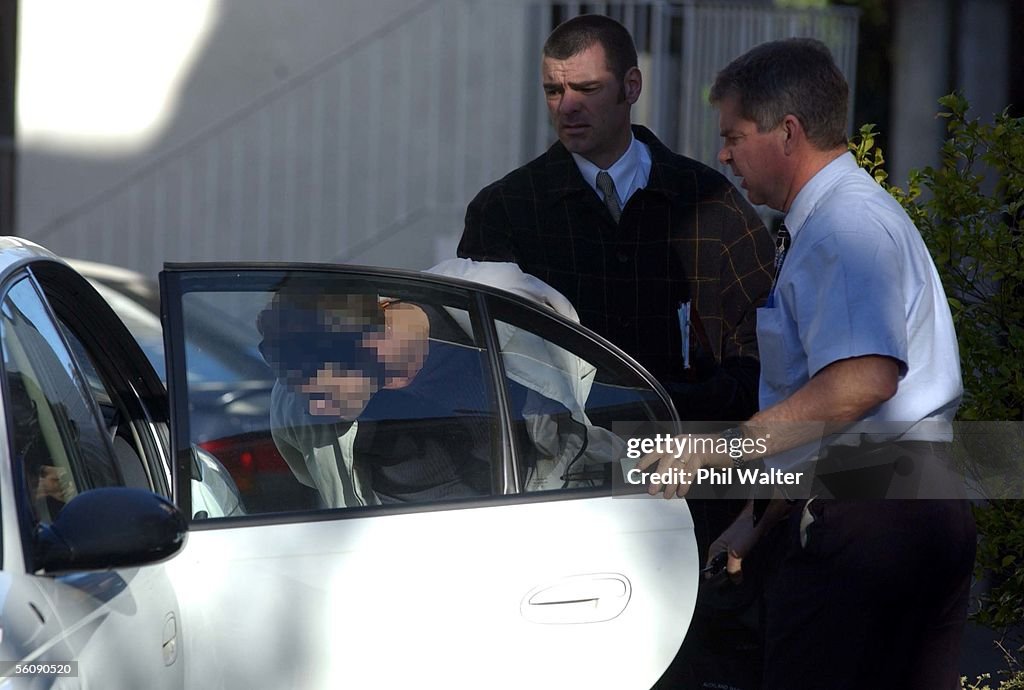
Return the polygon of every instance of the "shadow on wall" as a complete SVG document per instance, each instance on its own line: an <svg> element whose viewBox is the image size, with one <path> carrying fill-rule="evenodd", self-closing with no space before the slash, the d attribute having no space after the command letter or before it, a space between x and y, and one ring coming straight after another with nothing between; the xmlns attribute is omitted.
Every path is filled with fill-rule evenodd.
<svg viewBox="0 0 1024 690"><path fill-rule="evenodd" d="M447 23L473 21L439 0L389 0L371 5L314 0L283 4L265 0L221 0L210 14L213 23L182 84L163 131L136 153L112 153L97 147L74 150L26 140L19 152L19 233L60 253L123 265L152 274L167 260L231 259L363 261L413 267L430 266L437 251L452 255L464 208L457 177L442 170L426 181L421 177L442 158L442 151L465 143L449 129L455 104L446 106L442 75L459 53L443 50ZM126 85L112 111L133 105L133 90ZM26 41L46 30L29 27ZM424 226L447 230L433 236ZM454 4L470 13L472 5Z"/></svg>

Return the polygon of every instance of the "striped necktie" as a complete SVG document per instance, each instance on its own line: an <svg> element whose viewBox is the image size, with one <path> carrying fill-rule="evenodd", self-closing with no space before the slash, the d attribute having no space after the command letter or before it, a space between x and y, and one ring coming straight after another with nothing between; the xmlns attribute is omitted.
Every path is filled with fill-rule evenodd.
<svg viewBox="0 0 1024 690"><path fill-rule="evenodd" d="M621 209L614 183L609 173L605 171L600 171L597 176L596 184L602 193L605 205L617 224L621 216Z"/></svg>

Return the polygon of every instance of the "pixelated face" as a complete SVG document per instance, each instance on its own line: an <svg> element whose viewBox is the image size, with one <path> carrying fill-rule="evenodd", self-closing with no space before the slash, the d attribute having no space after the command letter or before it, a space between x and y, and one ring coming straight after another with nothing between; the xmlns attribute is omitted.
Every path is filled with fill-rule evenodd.
<svg viewBox="0 0 1024 690"><path fill-rule="evenodd" d="M621 81L612 73L607 64L604 47L598 42L583 51L564 60L545 57L542 64L542 81L550 117L560 141L569 151L583 156L602 169L610 167L627 149L631 140L630 109L639 96L641 84L640 71L632 67Z"/></svg>
<svg viewBox="0 0 1024 690"><path fill-rule="evenodd" d="M380 381L359 370L347 369L338 364L328 362L319 367L315 373L298 386L298 390L306 396L308 413L312 416L337 418L352 420L359 416L375 393L380 389Z"/></svg>
<svg viewBox="0 0 1024 690"><path fill-rule="evenodd" d="M281 368L287 385L305 395L309 414L313 416L354 419L361 413L370 399L383 385L383 369L373 344L381 335L380 328L372 325L324 323L324 319L329 317L322 312L316 316L318 322L330 329L296 333L280 340L279 352L282 362Z"/></svg>
<svg viewBox="0 0 1024 690"><path fill-rule="evenodd" d="M319 338L325 339L325 347L312 349L321 353L313 366L302 371L297 389L306 396L309 415L353 419L359 416L372 397L381 389L402 387L410 382L423 365L428 349L429 322L421 309L412 305L396 304L385 311L385 325L383 329L368 325L352 330L312 335L313 343ZM346 352L348 357L336 357L341 361L330 361L340 352ZM343 348L342 340L350 344Z"/></svg>
<svg viewBox="0 0 1024 690"><path fill-rule="evenodd" d="M371 334L365 341L367 347L371 348L376 352L378 360L384 368L388 385L402 385L421 368L426 356L429 342L429 320L421 308L407 303L396 303L385 309L385 328L383 333Z"/></svg>

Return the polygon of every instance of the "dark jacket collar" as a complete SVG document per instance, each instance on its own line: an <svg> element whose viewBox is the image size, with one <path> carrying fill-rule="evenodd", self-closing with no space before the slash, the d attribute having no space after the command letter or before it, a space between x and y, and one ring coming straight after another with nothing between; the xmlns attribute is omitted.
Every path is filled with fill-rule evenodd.
<svg viewBox="0 0 1024 690"><path fill-rule="evenodd" d="M683 188L680 172L673 161L679 157L667 148L650 130L641 125L632 125L632 130L636 139L648 146L651 154L652 168L646 191L663 194L673 199ZM558 140L544 154L546 175L549 182L546 196L549 204L555 203L567 196L583 192L593 193L592 189L583 178L572 156Z"/></svg>

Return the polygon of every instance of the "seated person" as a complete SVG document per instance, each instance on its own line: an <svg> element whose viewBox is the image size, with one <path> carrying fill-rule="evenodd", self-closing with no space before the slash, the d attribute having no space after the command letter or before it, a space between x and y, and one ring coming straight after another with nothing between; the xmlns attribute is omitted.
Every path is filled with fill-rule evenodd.
<svg viewBox="0 0 1024 690"><path fill-rule="evenodd" d="M293 282L279 291L259 319L260 351L276 373L271 405L272 434L279 450L299 481L317 489L328 508L480 496L490 493L491 427L479 349L430 339L430 319L423 308L413 303L380 301L376 294L329 294L320 283Z"/></svg>
<svg viewBox="0 0 1024 690"><path fill-rule="evenodd" d="M9 373L7 379L13 418L13 449L17 460L21 462L36 518L42 522L51 522L69 500L78 493L68 469L56 466L43 437L39 420L37 404L30 396L21 375L16 373Z"/></svg>

